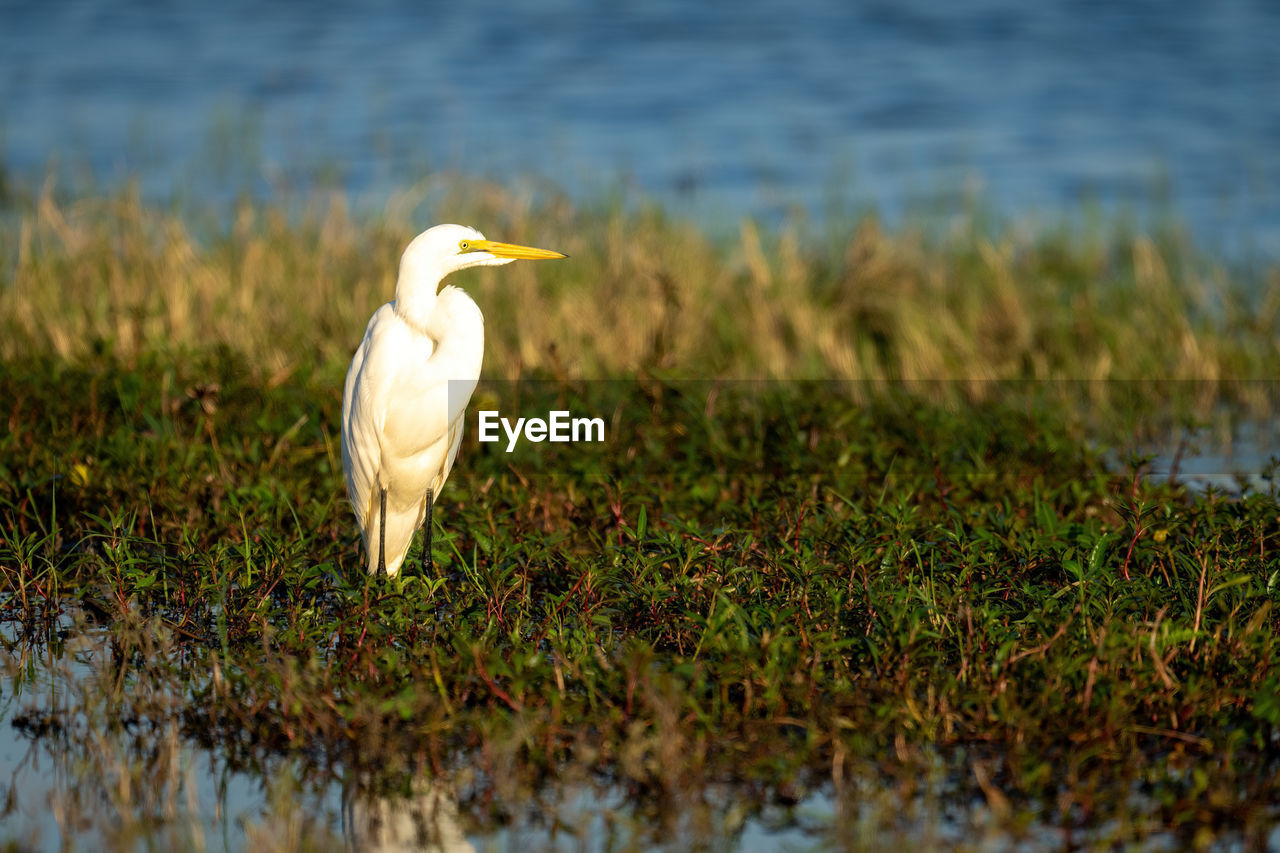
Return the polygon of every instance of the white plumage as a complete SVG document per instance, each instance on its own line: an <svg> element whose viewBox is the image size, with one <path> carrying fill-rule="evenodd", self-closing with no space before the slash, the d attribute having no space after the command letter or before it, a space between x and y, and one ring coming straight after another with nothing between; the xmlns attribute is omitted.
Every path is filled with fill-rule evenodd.
<svg viewBox="0 0 1280 853"><path fill-rule="evenodd" d="M474 266L505 264L517 259L546 259L566 257L558 252L490 241L474 228L449 224L430 228L411 241L401 259L395 298L374 312L348 371L344 388L341 442L348 494L363 537L370 573L382 568L393 577L399 571L417 528L427 521L424 562L430 564L430 509L447 479L460 446L465 410L480 375L483 352L483 315L468 294L451 285L436 291L447 274ZM382 507L385 498L385 532Z"/></svg>

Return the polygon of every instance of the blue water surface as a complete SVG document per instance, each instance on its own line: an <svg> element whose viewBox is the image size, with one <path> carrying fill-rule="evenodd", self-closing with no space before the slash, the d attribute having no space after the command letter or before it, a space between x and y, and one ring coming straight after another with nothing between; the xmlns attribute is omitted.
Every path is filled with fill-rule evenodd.
<svg viewBox="0 0 1280 853"><path fill-rule="evenodd" d="M68 0L60 3L0 3L0 129L5 167L20 175L42 175L51 165L109 183L137 174L150 194L214 194L251 187L265 194L321 176L374 200L436 169L504 179L529 173L586 196L622 181L683 214L716 219L875 209L892 219L904 213L958 209L974 197L1004 217L1058 218L1080 213L1083 198L1116 213L1157 209L1187 222L1203 247L1280 258L1280 4L1263 0L1103 2L747 0L731 3L641 2L593 3L582 0L436 2L202 3Z"/></svg>

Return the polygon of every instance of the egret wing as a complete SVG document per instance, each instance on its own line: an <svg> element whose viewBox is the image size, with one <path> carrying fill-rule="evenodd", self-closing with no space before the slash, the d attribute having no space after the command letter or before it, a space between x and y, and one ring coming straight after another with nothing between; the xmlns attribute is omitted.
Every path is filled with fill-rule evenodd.
<svg viewBox="0 0 1280 853"><path fill-rule="evenodd" d="M434 492L438 495L445 483L456 459L463 435L465 415L465 401L463 409L450 424L448 436L449 445L446 457Z"/></svg>
<svg viewBox="0 0 1280 853"><path fill-rule="evenodd" d="M384 397L375 371L369 369L368 357L379 334L379 330L394 319L393 308L388 304L381 307L371 318L361 343L354 355L345 381L343 401L342 438L343 463L348 495L362 531L366 530L373 516L373 497L376 492L381 458L381 433L386 411L376 402Z"/></svg>

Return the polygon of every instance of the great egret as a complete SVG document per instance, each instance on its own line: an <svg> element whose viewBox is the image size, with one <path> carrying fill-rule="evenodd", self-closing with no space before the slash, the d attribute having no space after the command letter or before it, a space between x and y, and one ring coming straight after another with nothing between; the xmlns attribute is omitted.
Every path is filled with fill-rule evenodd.
<svg viewBox="0 0 1280 853"><path fill-rule="evenodd" d="M506 264L518 259L553 259L567 257L559 252L486 240L479 230L447 223L430 228L413 239L401 257L395 298L374 312L345 380L341 442L347 491L363 537L370 573L398 574L417 527L425 522L424 565L431 566L431 510L457 456L466 406L480 375L483 350L483 317L477 305L464 291L450 285L436 292L443 277L465 268Z"/></svg>

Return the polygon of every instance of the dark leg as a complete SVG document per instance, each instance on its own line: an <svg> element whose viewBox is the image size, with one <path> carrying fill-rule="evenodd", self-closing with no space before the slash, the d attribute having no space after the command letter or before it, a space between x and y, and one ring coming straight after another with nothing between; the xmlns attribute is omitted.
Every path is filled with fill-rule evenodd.
<svg viewBox="0 0 1280 853"><path fill-rule="evenodd" d="M428 489L425 496L424 538L423 555L423 567L424 575L430 572L433 566L432 545L433 490Z"/></svg>
<svg viewBox="0 0 1280 853"><path fill-rule="evenodd" d="M380 523L379 546L379 554L377 574L382 575L386 574L385 553L385 523L386 501L386 488L380 490Z"/></svg>

